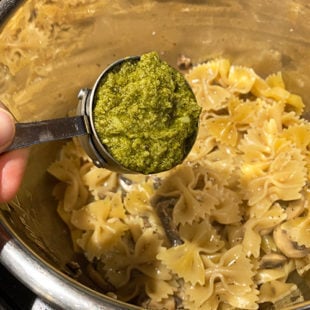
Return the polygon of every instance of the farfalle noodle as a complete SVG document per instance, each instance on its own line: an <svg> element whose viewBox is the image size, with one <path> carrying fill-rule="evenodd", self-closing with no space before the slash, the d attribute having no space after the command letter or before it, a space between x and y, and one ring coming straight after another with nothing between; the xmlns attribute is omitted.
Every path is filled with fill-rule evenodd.
<svg viewBox="0 0 310 310"><path fill-rule="evenodd" d="M162 248L157 257L171 270L186 281L194 285L198 283L202 285L205 283L204 268L203 260L201 254L205 253L209 254L213 254L220 250L224 246L223 241L221 241L214 228L206 221L197 224L181 226L180 231L180 237L185 242L181 245L169 248L170 249Z"/></svg>
<svg viewBox="0 0 310 310"><path fill-rule="evenodd" d="M262 235L270 233L274 228L285 220L286 220L287 216L282 208L278 204L274 204L263 216L256 218L258 217L253 217L249 219L244 225L244 234L242 243L244 249L249 256L253 256L257 259L260 255L261 249L261 241Z"/></svg>
<svg viewBox="0 0 310 310"><path fill-rule="evenodd" d="M191 309L215 309L211 307L222 303L230 305L235 308L250 309L257 309L258 292L255 288L253 277L254 273L250 261L242 250L242 245L237 245L224 253L219 260L214 260L211 258L205 257L204 261L206 266L205 279L205 285L196 284L196 286L188 285L185 286L184 299L191 305Z"/></svg>

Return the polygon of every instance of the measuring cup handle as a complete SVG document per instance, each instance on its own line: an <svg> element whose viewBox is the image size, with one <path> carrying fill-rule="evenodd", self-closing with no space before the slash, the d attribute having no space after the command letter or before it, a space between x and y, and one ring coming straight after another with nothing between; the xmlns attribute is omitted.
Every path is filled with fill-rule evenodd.
<svg viewBox="0 0 310 310"><path fill-rule="evenodd" d="M16 123L15 128L16 130L14 139L12 143L4 152L27 147L32 145L41 143L54 141L67 139L75 136L86 135L87 133L87 129L85 125L84 116L76 116L72 117L61 118L41 121L25 123Z"/></svg>

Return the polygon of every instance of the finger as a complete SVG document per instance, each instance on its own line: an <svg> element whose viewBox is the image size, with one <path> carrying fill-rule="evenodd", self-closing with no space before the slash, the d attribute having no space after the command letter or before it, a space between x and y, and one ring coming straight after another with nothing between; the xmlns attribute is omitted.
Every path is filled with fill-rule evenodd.
<svg viewBox="0 0 310 310"><path fill-rule="evenodd" d="M22 149L6 153L0 156L0 202L6 202L10 200L14 197L17 192L22 180L26 165L29 152L29 149Z"/></svg>
<svg viewBox="0 0 310 310"><path fill-rule="evenodd" d="M3 151L11 144L15 134L15 124L14 120L12 116L9 112L2 108L0 108L0 153Z"/></svg>

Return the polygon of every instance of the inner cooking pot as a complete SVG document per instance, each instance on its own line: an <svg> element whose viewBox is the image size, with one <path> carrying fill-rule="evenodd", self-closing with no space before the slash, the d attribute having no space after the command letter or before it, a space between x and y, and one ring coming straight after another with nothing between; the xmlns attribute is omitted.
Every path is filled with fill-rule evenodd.
<svg viewBox="0 0 310 310"><path fill-rule="evenodd" d="M221 56L228 58L235 64L252 67L257 73L264 77L271 73L281 71L288 89L303 97L306 106L310 108L310 7L307 0L260 1L206 0L198 1L166 0L148 1L119 0L115 1L91 0L58 1L30 0L22 3L2 24L0 36L0 99L12 112L18 121L32 121L67 116L78 104L77 94L82 87L91 87L99 73L109 64L128 55L139 55L151 51L158 51L162 59L180 70L184 69L180 64L180 59L188 58L193 65ZM51 193L56 180L45 171L55 159L63 143L50 143L32 148L28 166L20 191L14 200L1 206L0 246L2 263L25 284L46 300L64 309L127 309L136 307L121 302L102 294L94 282L88 277L86 260L82 253L74 251L67 226L63 223L56 211L57 203ZM307 283L299 283L307 293Z"/></svg>

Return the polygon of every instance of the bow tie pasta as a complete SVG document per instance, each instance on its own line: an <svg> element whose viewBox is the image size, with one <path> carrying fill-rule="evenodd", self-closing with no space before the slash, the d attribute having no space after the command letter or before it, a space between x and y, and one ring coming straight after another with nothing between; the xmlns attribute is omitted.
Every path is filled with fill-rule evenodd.
<svg viewBox="0 0 310 310"><path fill-rule="evenodd" d="M310 143L310 123L301 117L304 107L302 99L286 89L281 73L272 74L264 80L250 68L231 65L229 59L216 59L192 68L186 76L202 109L197 140L191 152L183 164L169 171L155 175L121 175L94 166L75 140L67 143L61 151L59 159L52 164L48 171L60 181L55 190L55 196L58 201L58 212L70 229L75 250L83 253L89 262L89 275L103 292L113 297L151 309L258 309L260 305L283 305L303 300L302 292L289 276L294 273L301 277L310 269L310 217L309 213Z"/></svg>

